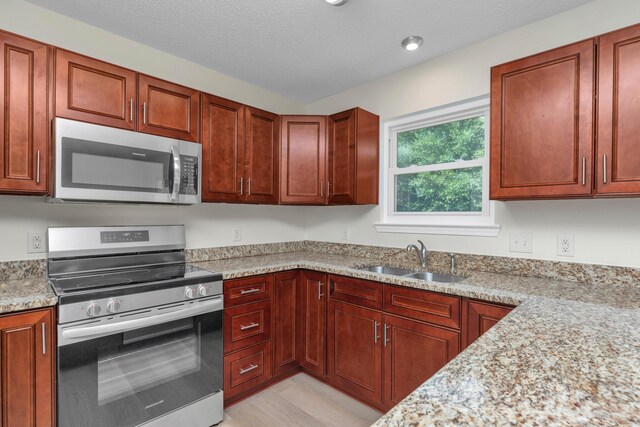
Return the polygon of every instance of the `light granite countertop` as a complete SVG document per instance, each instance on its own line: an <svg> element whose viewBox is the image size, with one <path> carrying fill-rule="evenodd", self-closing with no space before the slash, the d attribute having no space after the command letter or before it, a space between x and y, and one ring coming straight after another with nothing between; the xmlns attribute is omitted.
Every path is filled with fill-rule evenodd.
<svg viewBox="0 0 640 427"><path fill-rule="evenodd" d="M596 285L552 279L469 271L457 272L467 278L463 281L451 284L435 283L361 271L355 267L386 263L372 258L305 251L190 263L196 267L222 273L225 279L303 268L518 306L515 310L375 423L376 427L388 426L475 425L640 425L640 285ZM44 279L3 280L0 275L0 313L55 305L56 298Z"/></svg>
<svg viewBox="0 0 640 427"><path fill-rule="evenodd" d="M485 426L508 425L555 425L562 426L585 425L640 425L640 285L596 285L566 281L474 272L462 272L466 280L452 284L442 284L360 271L353 268L377 263L373 259L311 252L296 252L196 263L197 266L222 273L225 279L302 268L310 269L519 306L510 314L376 422L373 426L441 426L462 425Z"/></svg>

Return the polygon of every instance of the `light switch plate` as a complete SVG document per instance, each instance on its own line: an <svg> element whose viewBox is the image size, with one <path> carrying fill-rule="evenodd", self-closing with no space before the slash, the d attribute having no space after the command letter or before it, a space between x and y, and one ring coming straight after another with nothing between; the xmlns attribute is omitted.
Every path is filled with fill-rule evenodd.
<svg viewBox="0 0 640 427"><path fill-rule="evenodd" d="M510 252L531 253L533 248L532 241L532 232L510 232L510 243L509 248Z"/></svg>

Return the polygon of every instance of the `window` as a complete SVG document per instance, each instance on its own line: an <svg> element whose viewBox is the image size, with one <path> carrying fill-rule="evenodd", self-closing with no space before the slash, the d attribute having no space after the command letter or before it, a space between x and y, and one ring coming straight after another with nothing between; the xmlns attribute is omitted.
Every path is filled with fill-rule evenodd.
<svg viewBox="0 0 640 427"><path fill-rule="evenodd" d="M500 227L495 225L492 202L488 200L489 164L488 128L489 124L489 101L488 96L425 111L384 123L385 157L382 224L375 224L378 231L421 233L496 236Z"/></svg>

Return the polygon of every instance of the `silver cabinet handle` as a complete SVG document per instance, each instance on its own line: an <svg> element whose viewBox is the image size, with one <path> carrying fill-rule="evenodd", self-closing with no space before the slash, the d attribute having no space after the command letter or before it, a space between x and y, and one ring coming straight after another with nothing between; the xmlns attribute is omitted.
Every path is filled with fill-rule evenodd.
<svg viewBox="0 0 640 427"><path fill-rule="evenodd" d="M374 321L374 343L377 343L379 339L378 330L379 323L376 321Z"/></svg>
<svg viewBox="0 0 640 427"><path fill-rule="evenodd" d="M582 157L582 184L583 186L586 185L586 158L584 157Z"/></svg>
<svg viewBox="0 0 640 427"><path fill-rule="evenodd" d="M40 182L40 169L41 159L40 150L37 151L36 160L36 183L39 184Z"/></svg>
<svg viewBox="0 0 640 427"><path fill-rule="evenodd" d="M171 147L171 154L173 161L174 174L173 179L173 186L172 190L171 199L174 202L178 200L181 178L181 166L180 155L177 146L173 145Z"/></svg>
<svg viewBox="0 0 640 427"><path fill-rule="evenodd" d="M320 282L318 282L318 300L321 300L321 297L325 295L321 293L322 289L322 286L324 286L324 283Z"/></svg>
<svg viewBox="0 0 640 427"><path fill-rule="evenodd" d="M250 195L251 193L251 178L248 178L247 181L248 186L247 195Z"/></svg>
<svg viewBox="0 0 640 427"><path fill-rule="evenodd" d="M130 113L130 122L133 122L134 118L134 114L133 107L134 109L133 102L133 98L131 98L130 101L129 105Z"/></svg>
<svg viewBox="0 0 640 427"><path fill-rule="evenodd" d="M251 294L262 291L258 288L253 288L251 289L246 290L242 290L241 289L240 294L243 295Z"/></svg>
<svg viewBox="0 0 640 427"><path fill-rule="evenodd" d="M388 330L389 326L386 324L385 323L383 332L384 336L384 346L385 348L390 340L388 337Z"/></svg>
<svg viewBox="0 0 640 427"><path fill-rule="evenodd" d="M242 325L240 326L240 330L242 331L255 328L259 326L259 323L252 323L248 325Z"/></svg>
<svg viewBox="0 0 640 427"><path fill-rule="evenodd" d="M146 102L143 102L143 124L146 125L147 123L147 111Z"/></svg>
<svg viewBox="0 0 640 427"><path fill-rule="evenodd" d="M43 323L41 324L42 334L42 354L46 354L46 327L45 323Z"/></svg>
<svg viewBox="0 0 640 427"><path fill-rule="evenodd" d="M243 195L244 191L244 181L243 177L240 177L240 195Z"/></svg>
<svg viewBox="0 0 640 427"><path fill-rule="evenodd" d="M606 154L604 154L603 157L603 183L606 184L607 184L607 161Z"/></svg>
<svg viewBox="0 0 640 427"><path fill-rule="evenodd" d="M249 368L240 369L239 373L242 375L243 375L248 372L252 371L258 368L258 365L254 364L253 364L248 367Z"/></svg>

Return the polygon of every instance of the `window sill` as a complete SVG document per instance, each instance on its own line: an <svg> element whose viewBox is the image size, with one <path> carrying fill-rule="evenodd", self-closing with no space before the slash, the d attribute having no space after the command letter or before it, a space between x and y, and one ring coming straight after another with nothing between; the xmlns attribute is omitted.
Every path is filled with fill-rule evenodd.
<svg viewBox="0 0 640 427"><path fill-rule="evenodd" d="M450 224L408 224L386 223L373 224L378 232L391 233L429 234L440 235L475 236L490 237L496 237L501 229L501 225L472 225Z"/></svg>

